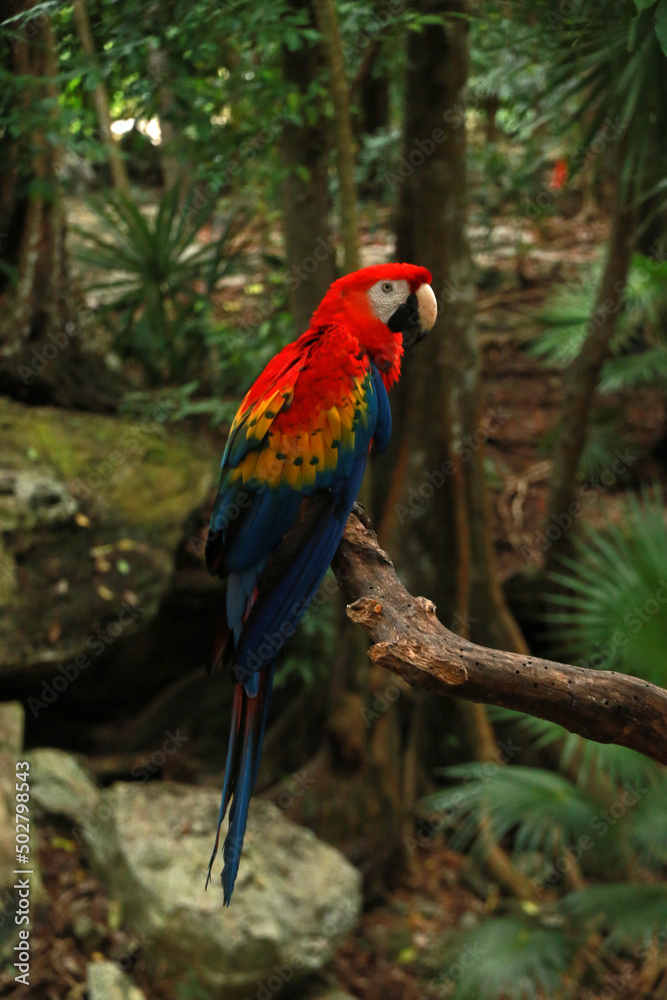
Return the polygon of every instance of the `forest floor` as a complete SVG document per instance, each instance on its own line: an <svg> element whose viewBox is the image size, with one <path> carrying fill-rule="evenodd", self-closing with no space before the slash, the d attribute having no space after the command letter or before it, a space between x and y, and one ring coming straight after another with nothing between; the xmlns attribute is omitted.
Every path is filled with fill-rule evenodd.
<svg viewBox="0 0 667 1000"><path fill-rule="evenodd" d="M538 327L537 311L554 288L581 275L598 255L606 233L602 222L552 218L543 222L538 230L528 221L496 220L492 228L472 227L471 234L476 264L486 280L478 300L478 333L482 362L484 411L499 414L486 446L494 514L494 529L502 576L506 580L540 558L534 543L544 514L549 470L549 436L557 422L562 383L561 373L543 366L524 351L527 342ZM494 904L468 887L460 874L467 861L436 840L425 850L418 850L383 900L365 913L357 930L341 947L325 972L360 1000L418 1000L443 995L437 976L437 959L444 932L476 918ZM118 926L118 913L90 871L80 847L64 837L56 824L40 830L41 861L49 902L33 947L33 997L38 1000L84 1000L85 964L99 957L121 960L150 998L164 1000L174 996L172 983L150 984L142 953ZM633 454L626 480L600 491L600 501L585 514L593 524L621 520L626 486L641 481L666 481L667 471L653 450L665 431L665 402L658 391L646 389L621 397L609 397L609 407L622 412L624 435L618 449ZM259 264L254 274L228 280L220 292L217 307L228 316L250 311L266 277ZM387 216L380 213L364 228L363 264L375 263L391 257L392 245ZM75 223L84 225L89 215L78 203L69 213ZM18 997L11 984L0 979L0 997ZM211 432L213 447L224 438L222 429Z"/></svg>

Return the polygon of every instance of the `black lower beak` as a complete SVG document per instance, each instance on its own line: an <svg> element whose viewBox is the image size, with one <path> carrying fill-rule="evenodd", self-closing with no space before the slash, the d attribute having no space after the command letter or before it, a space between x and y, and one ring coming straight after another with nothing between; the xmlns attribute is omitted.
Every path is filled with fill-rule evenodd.
<svg viewBox="0 0 667 1000"><path fill-rule="evenodd" d="M409 348L415 346L427 337L427 331L420 327L416 330L410 330L407 334L403 331L403 341L404 347Z"/></svg>
<svg viewBox="0 0 667 1000"><path fill-rule="evenodd" d="M422 329L419 312L419 306L416 294L412 292L406 301L396 310L387 323L388 328L395 333L401 332L403 337L403 343L405 347L412 347L425 338L427 330Z"/></svg>

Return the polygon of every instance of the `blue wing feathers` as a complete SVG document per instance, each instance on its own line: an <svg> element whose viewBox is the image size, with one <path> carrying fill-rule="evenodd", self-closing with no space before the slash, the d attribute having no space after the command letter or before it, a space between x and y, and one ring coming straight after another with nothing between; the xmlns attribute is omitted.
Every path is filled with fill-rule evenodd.
<svg viewBox="0 0 667 1000"><path fill-rule="evenodd" d="M243 511L243 515L230 531L230 539L226 547L225 560L227 570L231 573L239 572L264 558L280 541L295 519L302 497L291 492L288 496L280 497L266 487L252 496L248 508Z"/></svg>
<svg viewBox="0 0 667 1000"><path fill-rule="evenodd" d="M376 366L371 363L374 392L377 402L377 413L375 427L373 435L373 441L378 452L383 453L388 446L391 434L392 424L391 410L386 390Z"/></svg>

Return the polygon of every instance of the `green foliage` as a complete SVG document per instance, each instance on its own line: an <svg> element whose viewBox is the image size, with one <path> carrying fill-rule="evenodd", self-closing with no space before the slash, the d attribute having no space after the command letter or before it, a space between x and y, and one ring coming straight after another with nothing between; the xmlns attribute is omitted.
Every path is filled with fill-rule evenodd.
<svg viewBox="0 0 667 1000"><path fill-rule="evenodd" d="M639 10L631 0L583 0L562 13L546 0L528 4L538 14L540 30L550 26L558 46L558 57L548 75L548 85L543 105L545 117L553 127L565 131L575 125L581 129L582 146L571 162L574 169L611 153L619 162L622 190L626 201L643 199L664 176L667 134L659 124L659 108L667 83L667 62L656 29L655 11L649 9Z"/></svg>
<svg viewBox="0 0 667 1000"><path fill-rule="evenodd" d="M239 404L239 399L223 399L202 394L200 382L195 380L175 387L170 386L159 390L130 392L125 395L120 408L121 413L139 420L149 417L157 411L167 413L167 421L175 423L195 417L208 416L211 424L215 426L221 423L231 424Z"/></svg>
<svg viewBox="0 0 667 1000"><path fill-rule="evenodd" d="M123 356L136 358L143 363L153 382L183 378L205 356L206 338L209 327L209 298L216 284L230 269L235 255L229 250L234 216L228 215L216 240L207 244L196 243L198 232L213 216L215 201L209 198L201 208L194 208L190 196L181 203L178 184L164 195L152 220L127 197L117 192L106 201L93 201L93 208L106 233L104 237L92 232L80 232L86 246L79 256L95 268L108 276L90 285L88 289L105 292L105 301L100 311L110 319L116 336L116 346Z"/></svg>
<svg viewBox="0 0 667 1000"><path fill-rule="evenodd" d="M627 392L640 386L667 386L667 343L664 338L667 327L667 264L657 255L651 258L634 254L625 289L623 307L611 344L612 357L603 364L598 388L603 395L619 391ZM536 315L540 330L529 343L527 352L547 365L565 370L578 355L589 331L594 309L596 287L599 280L599 265L583 270L578 279L559 289ZM580 463L580 472L585 480L593 480L612 464L623 436L621 413L616 409L595 408L592 414ZM542 448L550 452L560 429L556 426L543 437Z"/></svg>
<svg viewBox="0 0 667 1000"><path fill-rule="evenodd" d="M533 752L557 745L560 751L560 770L572 779L572 773L576 774L576 784L585 788L603 788L606 796L608 788L639 782L643 785L654 786L662 781L660 767L653 761L632 749L614 744L603 744L584 739L553 722L507 709L491 706L488 710L491 718L501 724L511 724L513 739L519 740L522 746L529 746Z"/></svg>
<svg viewBox="0 0 667 1000"><path fill-rule="evenodd" d="M657 489L652 497L645 493L643 505L633 498L629 500L629 518L626 525L610 525L602 532L587 531L574 539L575 558L563 558L563 569L549 576L558 589L545 596L550 609L546 615L554 648L557 653L578 662L589 660L589 665L638 675L663 686L667 685L667 670L664 653L667 642L667 538L661 495Z"/></svg>
<svg viewBox="0 0 667 1000"><path fill-rule="evenodd" d="M184 979L177 983L175 989L175 996L176 1000L209 1000L210 996L210 992L208 988L203 986L196 975L193 971L189 971L186 975Z"/></svg>
<svg viewBox="0 0 667 1000"><path fill-rule="evenodd" d="M540 909L533 904L525 904L521 913L512 912L487 919L472 927L459 929L443 938L441 952L442 973L439 984L446 990L446 996L452 1000L531 1000L538 996L592 996L589 978L582 994L577 990L593 969L599 975L604 972L607 959L611 970L619 968L611 954L627 956L630 952L637 960L658 949L657 942L664 933L667 891L663 885L620 883L614 885L592 886L569 894L554 906ZM582 967L581 955L591 960L592 968ZM596 955L595 944L598 933L602 942ZM571 992L561 993L564 980Z"/></svg>
<svg viewBox="0 0 667 1000"><path fill-rule="evenodd" d="M295 337L294 321L287 308L284 286L280 288L261 309L261 317L253 318L250 324L219 324L211 327L207 334L207 341L216 359L215 387L218 394L231 393L239 395L239 387L248 387L273 356ZM275 278L282 281L282 274L277 272Z"/></svg>
<svg viewBox="0 0 667 1000"><path fill-rule="evenodd" d="M609 393L617 391L638 388L642 386L662 386L667 385L667 345L661 345L636 354L622 355L607 362L604 367L601 377L599 389L603 393Z"/></svg>
<svg viewBox="0 0 667 1000"><path fill-rule="evenodd" d="M573 991L614 968L614 955L631 953L639 962L656 948L657 935L664 934L667 894L663 880L667 858L667 779L664 767L627 748L590 742L550 722L498 708L490 710L497 725L509 726L513 744L534 754L548 748L559 753L559 773L519 764L466 764L441 772L456 785L438 791L424 802L429 809L443 812L450 847L473 850L483 859L491 843L512 849L516 864L536 881L558 891L561 898L544 909L525 903L521 913L493 917L470 929L459 929L445 944L442 958L448 997L496 1000L500 996L552 995L557 981L567 977ZM594 650L596 660L585 665L617 668L665 683L664 650L667 644L667 580L667 536L661 495L657 492L631 502L628 523L579 538L575 555L553 579L559 590L551 597L554 640L579 663ZM568 873L600 882L571 892Z"/></svg>
<svg viewBox="0 0 667 1000"><path fill-rule="evenodd" d="M595 406L591 412L586 438L580 459L578 473L583 481L594 485L599 484L601 474L612 467L618 456L619 447L628 447L623 419L623 414L616 409L607 407ZM546 456L550 456L560 433L560 424L555 424L542 435L539 442L540 451ZM637 459L639 449L633 442L631 446L633 458ZM617 481L621 481L627 469L614 474Z"/></svg>
<svg viewBox="0 0 667 1000"><path fill-rule="evenodd" d="M322 86L303 96L284 80L281 68L283 47L294 52L318 34L310 24L308 8L297 9L284 0L258 6L245 0L225 4L214 0L171 0L148 10L142 0L120 0L97 7L94 27L98 52L115 97L114 112L118 117L150 118L156 113L169 122L178 139L170 151L184 169L222 191L255 181L247 195L258 195L279 180L280 170L276 168L275 148L286 123L308 116L323 90Z"/></svg>
<svg viewBox="0 0 667 1000"><path fill-rule="evenodd" d="M601 388L603 392L634 388L639 382L656 383L665 379L665 359L664 326L667 315L667 265L664 261L634 254L624 294L624 306L611 347L613 356L604 366L601 377ZM580 279L558 290L535 316L542 328L529 344L528 353L555 367L566 368L578 354L585 340L595 303L595 290L599 280L599 265L582 272ZM648 344L655 343L655 347L637 352L637 331Z"/></svg>
<svg viewBox="0 0 667 1000"><path fill-rule="evenodd" d="M498 104L497 116L498 124L503 133L523 143L529 139L535 124L538 103L536 97L545 95L549 58L557 53L557 43L551 30L538 32L522 19L508 16L508 7L498 3L489 3L471 17L471 71L470 78L471 106L475 109L482 107L491 98Z"/></svg>
<svg viewBox="0 0 667 1000"><path fill-rule="evenodd" d="M639 804L633 816L630 838L632 849L636 852L638 864L664 872L667 862L667 790L665 786L666 778L661 771L654 782L657 786L657 794L645 795Z"/></svg>
<svg viewBox="0 0 667 1000"><path fill-rule="evenodd" d="M386 181L389 176L395 176L400 161L401 145L400 130L394 126L386 129L380 129L373 134L363 136L362 143L357 159L355 175L357 184L360 190L372 190L375 196L389 202L394 196L391 184Z"/></svg>
<svg viewBox="0 0 667 1000"><path fill-rule="evenodd" d="M453 1000L497 1000L501 997L511 1000L531 1000L538 995L555 996L574 951L574 946L559 927L549 926L536 920L515 914L486 920L474 928L457 931L445 939L443 950L443 985L449 988L446 995Z"/></svg>
<svg viewBox="0 0 667 1000"><path fill-rule="evenodd" d="M495 720L512 723L514 738L527 737L534 749L560 743L563 775L519 765L472 764L448 769L443 774L461 784L428 797L425 806L445 813L451 848L469 847L483 823L485 834L474 847L482 860L490 842L512 844L516 863L539 883L561 891L561 899L541 910L533 903L522 904L522 912L492 917L471 928L461 928L446 938L439 960L448 997L496 1000L500 996L553 995L554 983L567 972L570 977L603 970L607 953L649 947L658 932L664 933L667 893L664 884L650 881L663 874L667 851L667 783L662 768L627 748L591 743L548 722L496 708ZM574 869L611 884L594 884L572 893L562 875ZM581 942L588 937L592 944L585 967L571 965ZM634 875L638 881L617 881Z"/></svg>
<svg viewBox="0 0 667 1000"><path fill-rule="evenodd" d="M595 288L600 272L596 269L560 289L550 297L546 304L536 315L536 320L543 327L529 344L527 352L550 366L566 368L578 355L585 340L595 297Z"/></svg>
<svg viewBox="0 0 667 1000"><path fill-rule="evenodd" d="M472 844L472 850L483 856L489 832L494 843L500 843L512 832L515 853L540 854L547 860L556 860L564 849L575 844L581 836L588 832L601 804L600 800L560 775L545 770L520 766L499 767L489 773L489 765L472 763L448 768L443 772L447 778L461 781L461 785L436 792L425 801L428 808L447 812L456 826L450 842L455 849L464 850ZM485 820L483 837L479 832L481 820Z"/></svg>
<svg viewBox="0 0 667 1000"><path fill-rule="evenodd" d="M576 926L603 931L606 935L604 945L606 949L617 951L639 945L648 946L657 933L664 929L667 910L667 889L664 885L619 883L614 885L594 886L570 894L559 903L559 911Z"/></svg>

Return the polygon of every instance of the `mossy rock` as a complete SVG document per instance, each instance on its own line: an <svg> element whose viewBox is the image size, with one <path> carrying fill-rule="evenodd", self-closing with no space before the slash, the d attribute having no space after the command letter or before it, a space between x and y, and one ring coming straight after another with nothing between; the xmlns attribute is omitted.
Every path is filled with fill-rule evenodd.
<svg viewBox="0 0 667 1000"><path fill-rule="evenodd" d="M3 443L0 468L0 675L9 676L29 671L33 677L53 673L55 666L79 656L96 657L117 637L148 626L172 577L174 553L188 516L203 504L213 485L217 459L204 446L165 425L161 411L141 422L45 407L30 407L0 398L0 433Z"/></svg>

